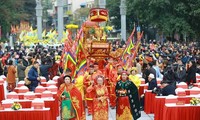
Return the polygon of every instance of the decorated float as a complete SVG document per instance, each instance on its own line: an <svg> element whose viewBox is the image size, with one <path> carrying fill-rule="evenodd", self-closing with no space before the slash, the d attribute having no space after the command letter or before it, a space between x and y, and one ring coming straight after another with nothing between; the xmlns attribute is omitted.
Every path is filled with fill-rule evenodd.
<svg viewBox="0 0 200 120"><path fill-rule="evenodd" d="M107 23L109 19L108 10L103 8L92 8L89 13L89 16L87 21L83 23L79 31L78 31L75 39L72 39L72 37L71 32L67 32L70 33L65 41L65 48L63 52L62 60L64 68L64 71L67 67L73 71L72 74L76 76L76 75L83 74L88 66L92 63L90 62L95 62L99 63L99 69L101 70L104 68L105 58L112 58L116 60L125 64L128 62L132 62L135 57L139 44L138 40L134 42L134 35L135 29L134 27L133 31L128 39L126 43L126 47L122 48L119 48L114 51L113 52L111 44L107 39L107 32L113 28L105 25ZM138 34L141 35L137 38L141 39L142 34Z"/></svg>
<svg viewBox="0 0 200 120"><path fill-rule="evenodd" d="M123 49L120 48L114 52L115 51L111 51L111 42L110 44L107 40L107 31L111 30L112 28L108 26L103 26L109 19L109 17L107 9L101 8L94 8L90 10L89 16L89 20L83 23L82 27L83 27L83 41L84 50L86 54L87 58L93 58L97 61L107 58L111 57L116 59L120 57L122 55Z"/></svg>

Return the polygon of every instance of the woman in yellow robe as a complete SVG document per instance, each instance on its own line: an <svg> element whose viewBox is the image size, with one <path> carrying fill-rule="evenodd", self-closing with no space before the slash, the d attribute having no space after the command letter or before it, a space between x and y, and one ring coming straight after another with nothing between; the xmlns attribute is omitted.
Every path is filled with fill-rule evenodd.
<svg viewBox="0 0 200 120"><path fill-rule="evenodd" d="M135 67L133 67L130 72L129 79L135 84L138 89L139 89L140 84L141 86L141 81L137 75L136 76L137 70Z"/></svg>

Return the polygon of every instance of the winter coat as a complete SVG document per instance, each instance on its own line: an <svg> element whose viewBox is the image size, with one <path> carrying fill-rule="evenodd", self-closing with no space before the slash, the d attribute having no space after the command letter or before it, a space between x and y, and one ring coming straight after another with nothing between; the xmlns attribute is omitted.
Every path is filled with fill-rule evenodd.
<svg viewBox="0 0 200 120"><path fill-rule="evenodd" d="M37 79L37 77L39 77L37 69L33 66L32 66L28 73L28 78L31 82L30 86L32 86L37 87L39 82Z"/></svg>
<svg viewBox="0 0 200 120"><path fill-rule="evenodd" d="M16 69L13 65L9 65L11 66L8 66L7 80L8 83L15 83L16 81L15 77Z"/></svg>

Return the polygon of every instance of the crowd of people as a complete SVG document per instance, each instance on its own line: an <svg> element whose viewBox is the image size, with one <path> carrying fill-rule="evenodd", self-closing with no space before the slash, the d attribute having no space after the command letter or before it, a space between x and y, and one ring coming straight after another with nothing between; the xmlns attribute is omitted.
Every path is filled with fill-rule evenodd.
<svg viewBox="0 0 200 120"><path fill-rule="evenodd" d="M12 50L7 44L1 44L0 51L0 74L7 76L7 82L8 84L7 89L9 92L13 91L19 81L25 81L26 85L30 91L34 91L36 87L40 84L40 76L45 77L47 81L52 80L54 76L59 76L57 85L58 89L58 96L61 103L61 117L64 119L68 119L77 118L82 120L85 116L85 109L87 106L87 115L92 115L94 120L103 119L108 119L108 108L109 104L112 109L116 109L116 119L121 120L128 119L126 120L138 119L141 115L141 105L143 107L144 95L139 96L138 90L141 83L140 77L144 78L146 83L148 83L148 89L153 91L158 95L166 96L171 94L175 94L176 84L182 82L186 82L190 88L193 87L193 83L196 83L196 73L200 73L200 49L197 43L192 42L187 45L186 44L167 42L162 45L154 40L147 43L142 43L137 54L137 56L132 62L131 67L125 67L124 63L118 59L106 58L103 67L98 65L100 65L96 59L90 60L87 70L85 71L84 75L73 78L71 74L73 70L67 69L63 69L63 64L61 58L64 45L56 46L58 47L43 46L38 43L31 47L27 47L20 44ZM113 51L120 47L125 46L117 42L112 43ZM162 79L161 87L158 87L157 82L157 78Z"/></svg>

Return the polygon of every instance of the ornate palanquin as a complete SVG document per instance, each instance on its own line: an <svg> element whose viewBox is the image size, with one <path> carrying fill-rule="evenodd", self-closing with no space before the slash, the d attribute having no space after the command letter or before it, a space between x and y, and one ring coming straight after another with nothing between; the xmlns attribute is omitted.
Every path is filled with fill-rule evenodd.
<svg viewBox="0 0 200 120"><path fill-rule="evenodd" d="M103 59L109 57L111 47L110 43L99 41L93 41L89 44L88 45L88 49L89 47L88 52L89 53L88 57L95 58L96 60Z"/></svg>
<svg viewBox="0 0 200 120"><path fill-rule="evenodd" d="M99 25L99 24L103 22L107 22L109 17L108 16L108 12L106 9L102 8L94 8L90 10L89 16L89 20L83 23L82 28L83 26L83 45L87 58L93 58L97 60L97 61L106 58L110 57L115 58L119 58L122 54L123 50L122 48L117 50L114 52L111 51L111 45L107 40L107 33L103 27Z"/></svg>

